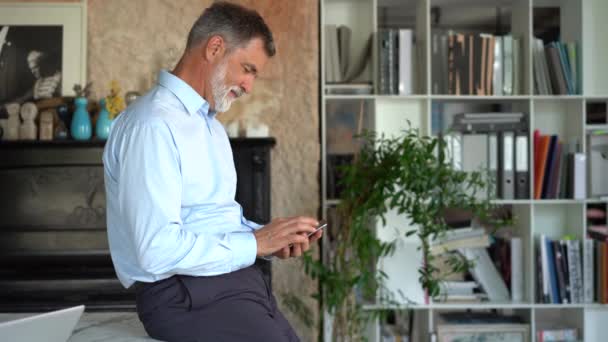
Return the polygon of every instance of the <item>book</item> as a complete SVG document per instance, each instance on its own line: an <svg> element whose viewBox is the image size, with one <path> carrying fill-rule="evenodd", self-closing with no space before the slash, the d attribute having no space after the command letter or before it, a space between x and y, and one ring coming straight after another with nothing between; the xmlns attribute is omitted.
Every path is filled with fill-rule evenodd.
<svg viewBox="0 0 608 342"><path fill-rule="evenodd" d="M553 251L555 270L557 278L557 288L559 292L559 299L558 303L566 304L570 302L568 292L569 292L568 285L566 270L564 267L565 263L563 250L562 250L560 241L551 241L552 245Z"/></svg>
<svg viewBox="0 0 608 342"><path fill-rule="evenodd" d="M570 280L571 303L584 303L583 269L581 255L580 241L576 240L567 240L565 242L567 247L568 261L568 273Z"/></svg>
<svg viewBox="0 0 608 342"><path fill-rule="evenodd" d="M550 329L538 330L536 335L537 337L537 342L556 342L573 341L577 341L578 339L577 329L569 328L562 328L558 329Z"/></svg>
<svg viewBox="0 0 608 342"><path fill-rule="evenodd" d="M474 262L474 266L470 271L472 277L479 283L481 287L487 295L490 301L501 302L509 301L510 295L506 285L504 281L496 269L486 249L477 247L479 248L462 248L458 250L466 259Z"/></svg>
<svg viewBox="0 0 608 342"><path fill-rule="evenodd" d="M593 303L594 299L594 288L595 284L594 273L594 259L593 255L594 241L591 239L584 239L584 246L583 251L584 255L583 260L583 282L584 292L583 299L584 303Z"/></svg>
<svg viewBox="0 0 608 342"><path fill-rule="evenodd" d="M555 297L553 285L554 285L552 277L553 273L550 271L549 254L547 241L547 237L544 235L540 235L539 240L541 264L542 266L542 277L543 291L542 302L547 303L553 303L554 297Z"/></svg>
<svg viewBox="0 0 608 342"><path fill-rule="evenodd" d="M440 293L444 294L453 295L473 295L475 289L479 287L477 283L473 281L443 281L440 285Z"/></svg>
<svg viewBox="0 0 608 342"><path fill-rule="evenodd" d="M510 250L511 276L510 283L511 297L512 301L516 302L520 302L524 300L525 285L524 282L524 267L523 250L523 246L521 238L517 237L512 237L510 240Z"/></svg>
<svg viewBox="0 0 608 342"><path fill-rule="evenodd" d="M369 83L343 83L341 84L327 84L325 87L325 93L332 95L368 95L373 93L373 85Z"/></svg>
<svg viewBox="0 0 608 342"><path fill-rule="evenodd" d="M446 242L433 245L430 246L429 251L431 254L436 255L441 254L458 249L465 248L484 248L490 245L489 235L485 234L480 236L461 239L448 241Z"/></svg>
<svg viewBox="0 0 608 342"><path fill-rule="evenodd" d="M439 244L455 240L463 239L468 238L479 237L485 235L485 230L482 228L462 227L464 228L458 228L447 230L443 236L439 236L431 241L431 245L435 244Z"/></svg>
<svg viewBox="0 0 608 342"><path fill-rule="evenodd" d="M513 95L513 35L504 35L503 38L503 91L503 95Z"/></svg>
<svg viewBox="0 0 608 342"><path fill-rule="evenodd" d="M561 304L562 302L561 294L560 289L560 283L558 280L557 264L554 252L554 245L552 241L544 236L542 236L545 247L547 265L548 279L546 279L550 286L550 292L551 303L556 304Z"/></svg>

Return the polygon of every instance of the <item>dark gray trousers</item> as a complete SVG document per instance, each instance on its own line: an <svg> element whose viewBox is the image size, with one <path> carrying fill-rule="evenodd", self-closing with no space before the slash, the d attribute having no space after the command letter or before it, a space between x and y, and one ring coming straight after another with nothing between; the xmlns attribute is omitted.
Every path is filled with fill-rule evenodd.
<svg viewBox="0 0 608 342"><path fill-rule="evenodd" d="M291 342L300 341L288 322L279 310L267 280L257 265L219 276L197 277L178 275L153 283L137 283L136 290L138 315L147 333L153 338L166 341L186 342L193 341L282 341Z"/></svg>

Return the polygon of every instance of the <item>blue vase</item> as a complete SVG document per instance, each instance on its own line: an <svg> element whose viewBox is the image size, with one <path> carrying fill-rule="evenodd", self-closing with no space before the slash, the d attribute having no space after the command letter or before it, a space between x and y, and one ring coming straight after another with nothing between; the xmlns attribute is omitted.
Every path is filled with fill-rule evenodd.
<svg viewBox="0 0 608 342"><path fill-rule="evenodd" d="M73 115L71 123L70 132L73 139L78 140L89 140L92 135L92 128L91 121L89 115L87 111L87 99L83 97L79 97L75 99L75 103L76 109Z"/></svg>
<svg viewBox="0 0 608 342"><path fill-rule="evenodd" d="M108 138L112 121L110 118L109 113L106 107L106 100L101 98L100 103L100 110L98 118L96 122L95 130L95 134L98 139L105 140Z"/></svg>

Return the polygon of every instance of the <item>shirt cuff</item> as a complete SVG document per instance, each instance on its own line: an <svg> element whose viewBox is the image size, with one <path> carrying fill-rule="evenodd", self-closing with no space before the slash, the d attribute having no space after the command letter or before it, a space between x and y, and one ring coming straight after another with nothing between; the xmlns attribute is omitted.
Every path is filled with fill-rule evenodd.
<svg viewBox="0 0 608 342"><path fill-rule="evenodd" d="M253 265L255 261L257 253L257 243L255 237L252 233L248 232L241 232L231 234L231 246L234 248L233 253L233 260L232 271L234 271Z"/></svg>
<svg viewBox="0 0 608 342"><path fill-rule="evenodd" d="M254 231L259 229L263 227L263 225L257 223L246 219L243 216L242 223L243 225L249 228Z"/></svg>

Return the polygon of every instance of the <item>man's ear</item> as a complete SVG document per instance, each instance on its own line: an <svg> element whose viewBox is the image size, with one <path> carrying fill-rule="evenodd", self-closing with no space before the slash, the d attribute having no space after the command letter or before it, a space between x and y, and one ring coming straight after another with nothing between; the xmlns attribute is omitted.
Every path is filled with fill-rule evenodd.
<svg viewBox="0 0 608 342"><path fill-rule="evenodd" d="M226 47L225 41L220 35L216 35L211 37L208 41L206 45L205 51L205 57L209 62L213 62L223 57Z"/></svg>

